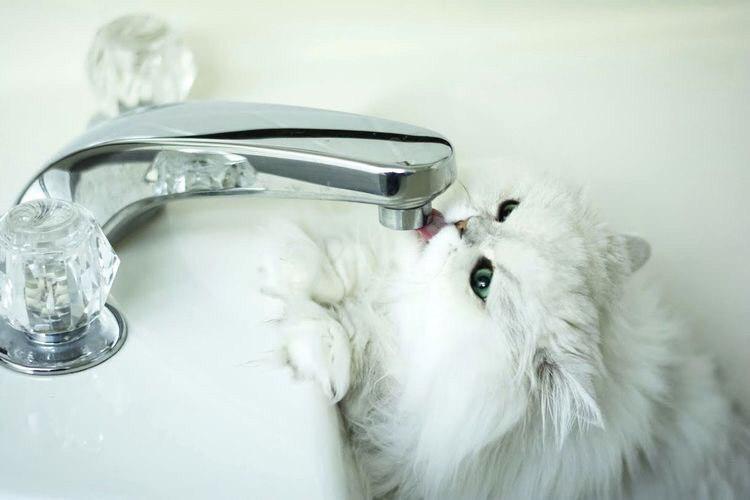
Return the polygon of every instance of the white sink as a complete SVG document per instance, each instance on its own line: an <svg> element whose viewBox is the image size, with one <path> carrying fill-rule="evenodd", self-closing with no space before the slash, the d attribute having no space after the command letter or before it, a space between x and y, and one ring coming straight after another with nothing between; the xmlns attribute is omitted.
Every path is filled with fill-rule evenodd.
<svg viewBox="0 0 750 500"><path fill-rule="evenodd" d="M221 199L178 203L167 208L166 213L123 242L117 249L123 262L112 295L128 321L129 336L121 351L102 365L80 373L53 377L33 377L0 369L0 443L0 497L47 498L347 498L344 462L335 408L329 405L314 385L295 381L288 370L253 361L262 359L274 345L274 328L264 321L263 302L254 285L255 264L244 257L252 241L249 222L270 207L260 200Z"/></svg>

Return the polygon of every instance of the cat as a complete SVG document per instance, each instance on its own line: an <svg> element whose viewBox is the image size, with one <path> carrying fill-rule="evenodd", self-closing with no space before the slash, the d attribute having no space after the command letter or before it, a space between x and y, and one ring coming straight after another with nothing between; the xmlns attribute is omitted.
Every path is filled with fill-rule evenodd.
<svg viewBox="0 0 750 500"><path fill-rule="evenodd" d="M268 228L263 262L264 292L282 302L278 315L284 360L300 377L316 381L327 397L338 405L367 497L448 499L627 498L750 498L750 437L745 422L722 392L712 360L697 351L687 327L666 311L653 287L645 285L636 274L650 256L650 246L640 238L618 234L600 222L580 189L571 189L559 180L546 177L497 183L497 189L454 189L453 200L420 231L400 232L357 223L319 222L308 228L281 220Z"/></svg>

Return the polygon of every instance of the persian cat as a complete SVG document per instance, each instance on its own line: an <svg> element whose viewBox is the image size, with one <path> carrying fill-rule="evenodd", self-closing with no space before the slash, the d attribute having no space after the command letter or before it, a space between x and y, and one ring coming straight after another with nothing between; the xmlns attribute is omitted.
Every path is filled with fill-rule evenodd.
<svg viewBox="0 0 750 500"><path fill-rule="evenodd" d="M327 396L339 406L347 436L367 497L444 499L633 498L651 499L750 498L749 432L721 389L712 361L697 350L686 327L666 312L655 292L634 275L650 256L646 241L611 231L587 205L581 193L551 179L499 183L496 190L453 190L456 197L422 230L402 233L378 227L371 214L346 223L332 217L306 228L286 222L275 223L265 239L264 291L284 303L279 318L285 361L302 377L316 381Z"/></svg>

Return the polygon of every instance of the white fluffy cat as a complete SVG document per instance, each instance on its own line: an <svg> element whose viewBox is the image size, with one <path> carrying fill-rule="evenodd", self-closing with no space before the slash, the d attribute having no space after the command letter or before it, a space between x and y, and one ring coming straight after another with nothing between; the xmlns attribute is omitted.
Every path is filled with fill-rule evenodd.
<svg viewBox="0 0 750 500"><path fill-rule="evenodd" d="M368 496L407 498L567 498L750 498L749 433L724 396L710 359L696 350L684 326L665 313L656 294L631 276L649 257L648 245L642 240L613 233L597 219L582 198L553 180L497 185L498 190L464 196L420 232L401 233L380 228L368 218L366 227L330 222L331 227L306 231L289 223L274 226L265 252L266 292L285 301L282 319L285 358L300 376L317 380L324 391L339 407Z"/></svg>

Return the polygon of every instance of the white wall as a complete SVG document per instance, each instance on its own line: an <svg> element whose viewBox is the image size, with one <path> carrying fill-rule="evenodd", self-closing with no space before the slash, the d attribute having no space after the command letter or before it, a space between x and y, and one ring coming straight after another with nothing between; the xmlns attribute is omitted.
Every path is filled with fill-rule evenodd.
<svg viewBox="0 0 750 500"><path fill-rule="evenodd" d="M114 16L131 11L157 12L183 30L196 51L201 71L193 97L226 98L296 104L373 114L430 127L447 135L458 148L461 168L502 169L506 159L554 171L588 185L603 214L613 225L645 235L653 243L654 257L647 270L663 283L669 301L699 329L706 349L717 353L732 391L750 403L750 386L746 382L749 355L750 291L750 211L745 197L750 185L750 5L746 2L584 2L576 6L539 3L377 1L368 7L349 2L229 2L63 1L29 2L0 0L0 205L4 210L42 162L83 128L94 109L83 71L84 54L96 28Z"/></svg>

